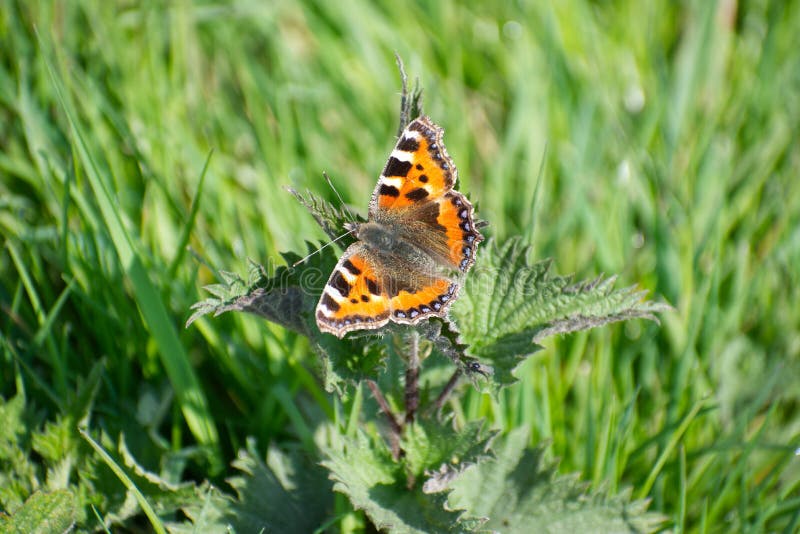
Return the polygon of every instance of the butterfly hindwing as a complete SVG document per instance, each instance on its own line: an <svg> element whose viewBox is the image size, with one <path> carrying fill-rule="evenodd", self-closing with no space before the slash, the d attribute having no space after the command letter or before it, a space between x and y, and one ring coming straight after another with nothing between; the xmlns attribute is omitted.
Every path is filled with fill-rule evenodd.
<svg viewBox="0 0 800 534"><path fill-rule="evenodd" d="M443 316L458 292L458 284L446 278L424 275L409 277L407 272L397 272L397 266L381 264L363 243L357 242L347 249L328 280L316 309L317 324L322 331L330 332L340 337L350 330L379 328L391 320L401 323L413 324L425 317L434 315Z"/></svg>
<svg viewBox="0 0 800 534"><path fill-rule="evenodd" d="M348 247L333 271L324 289L316 310L317 324L322 331L330 332L340 337L347 331L364 328L369 329L381 327L388 322L390 316L389 299L381 283L380 267L363 243L357 242Z"/></svg>
<svg viewBox="0 0 800 534"><path fill-rule="evenodd" d="M454 282L445 278L434 278L419 287L409 291L404 290L400 291L390 299L391 316L393 321L402 323L413 324L428 316L444 316L450 304L457 296L458 285Z"/></svg>

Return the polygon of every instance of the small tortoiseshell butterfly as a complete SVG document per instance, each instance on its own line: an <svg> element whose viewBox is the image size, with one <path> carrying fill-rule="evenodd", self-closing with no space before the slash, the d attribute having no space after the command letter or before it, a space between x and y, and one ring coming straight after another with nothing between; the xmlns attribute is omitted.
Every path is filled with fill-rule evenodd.
<svg viewBox="0 0 800 534"><path fill-rule="evenodd" d="M319 329L341 337L347 332L359 329L376 329L390 322L414 324L430 316L444 317L449 306L457 296L460 285L459 276L467 272L475 261L476 247L483 239L473 223L473 207L463 194L453 189L457 176L457 171L442 142L444 130L423 115L410 123L402 133L380 177L370 202L367 222L346 225L358 241L347 248L327 282L316 309L316 318Z"/></svg>

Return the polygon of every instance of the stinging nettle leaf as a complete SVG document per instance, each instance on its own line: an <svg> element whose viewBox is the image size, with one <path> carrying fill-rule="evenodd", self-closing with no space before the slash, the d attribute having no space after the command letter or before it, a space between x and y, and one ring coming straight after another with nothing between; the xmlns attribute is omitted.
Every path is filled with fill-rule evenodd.
<svg viewBox="0 0 800 534"><path fill-rule="evenodd" d="M462 430L454 430L451 421L433 421L429 419L422 419L414 424L406 426L401 442L401 447L405 454L403 459L408 475L415 479L425 474L434 477L441 472L444 465L447 476L451 479L459 472L489 455L488 448L494 433L489 433L484 437L482 421L468 422Z"/></svg>
<svg viewBox="0 0 800 534"><path fill-rule="evenodd" d="M524 245L520 239L513 238L501 244L492 241L485 246L465 284L460 297L453 305L450 313L471 353L492 364L497 384L506 385L514 382L513 371L521 361L541 348L537 343L547 337L555 334L572 332L632 318L643 318L656 320L655 313L670 310L669 306L643 300L647 293L631 287L613 290L615 277L599 277L589 282L573 283L572 278L553 275L550 271L552 262L548 260L529 263L530 247Z"/></svg>
<svg viewBox="0 0 800 534"><path fill-rule="evenodd" d="M192 305L194 312L187 322L187 326L202 316L209 314L216 316L229 311L244 311L261 317L307 337L312 347L322 358L321 367L326 390L331 391L340 389L343 383L375 375L382 362L384 355L377 341L381 338L373 332L366 336L352 336L345 341L319 331L314 316L314 311L323 286L338 259L331 249L324 249L297 266L291 266L302 257L292 253L282 254L286 264L277 267L271 276L263 266L253 264L247 281L227 272L226 283L212 286L216 298L210 298ZM308 246L310 252L316 247Z"/></svg>
<svg viewBox="0 0 800 534"><path fill-rule="evenodd" d="M0 531L12 533L55 532L67 532L71 531L76 521L76 511L77 505L75 496L69 490L62 489L51 492L36 491L29 497L21 508L17 509L13 515L9 516L0 513Z"/></svg>
<svg viewBox="0 0 800 534"><path fill-rule="evenodd" d="M329 518L333 508L332 485L323 469L299 452L284 452L274 447L269 450L266 462L261 459L252 440L248 440L247 449L240 451L233 465L240 473L227 481L237 494L235 498L224 494L210 486L199 486L193 499L188 500L182 509L190 521L168 525L170 532L176 533L193 532L277 532L302 534L315 531Z"/></svg>
<svg viewBox="0 0 800 534"><path fill-rule="evenodd" d="M480 523L473 520L462 520L463 510L457 510L447 506L447 492L428 494L423 490L423 484L413 484L409 489L409 479L403 465L393 460L390 452L382 440L368 436L360 430L354 438L340 437L337 445L322 448L327 459L321 464L330 471L330 477L334 482L334 489L346 495L354 507L364 511L377 528L399 533L458 532L472 531ZM416 454L418 459L425 454Z"/></svg>
<svg viewBox="0 0 800 534"><path fill-rule="evenodd" d="M167 530L172 534L195 534L199 532L214 534L232 534L232 526L229 520L234 504L234 499L206 482L196 487L194 496L182 505L181 510L189 520L179 523L165 523Z"/></svg>
<svg viewBox="0 0 800 534"><path fill-rule="evenodd" d="M292 194L311 214L315 220L325 233L329 239L334 240L340 237L344 228L346 223L350 223L355 222L349 214L344 208L338 209L327 201L308 191L303 195L291 187L286 187L286 190ZM344 249L348 245L354 241L354 237L350 237L336 242ZM363 219L358 222L364 222Z"/></svg>
<svg viewBox="0 0 800 534"><path fill-rule="evenodd" d="M274 447L269 450L267 464L260 459L255 449L255 442L249 441L247 451L241 451L233 464L242 474L227 481L237 491L238 499L232 508L236 515L230 519L238 532L274 532L299 533L312 532L325 522L333 508L332 486L324 470L299 452L285 453Z"/></svg>
<svg viewBox="0 0 800 534"><path fill-rule="evenodd" d="M458 342L458 334L451 324L436 320L426 322L414 327L392 323L378 330L353 332L345 340L319 331L314 316L316 305L324 284L338 259L331 249L324 249L297 266L291 267L301 256L291 253L282 254L286 264L278 267L271 276L263 266L252 264L247 281L232 273L220 272L226 283L208 286L204 288L216 296L192 305L194 312L187 321L186 327L202 316L210 314L216 316L229 311L242 311L257 315L307 337L314 351L322 357L321 368L326 391L340 390L344 383L353 383L366 378L374 378L383 366L386 355L384 338L388 335L402 335L416 329L443 354L465 367L474 359L465 355L466 346ZM310 252L315 249L309 244Z"/></svg>
<svg viewBox="0 0 800 534"><path fill-rule="evenodd" d="M495 457L471 467L452 483L449 504L454 507L468 510L471 515L489 519L483 526L487 531L503 533L526 532L537 533L586 532L652 532L660 528L664 520L662 516L647 511L648 501L629 501L630 491L612 497L601 491L592 491L574 475L558 476L556 463L545 460L543 447L528 449L529 433L528 428L520 428L495 441L493 446Z"/></svg>

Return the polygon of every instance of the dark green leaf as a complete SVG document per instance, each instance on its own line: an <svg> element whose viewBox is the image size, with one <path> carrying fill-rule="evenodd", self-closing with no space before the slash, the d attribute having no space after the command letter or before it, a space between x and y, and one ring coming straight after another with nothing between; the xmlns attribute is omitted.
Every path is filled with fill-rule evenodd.
<svg viewBox="0 0 800 534"><path fill-rule="evenodd" d="M76 500L73 494L68 490L63 489L50 492L37 491L11 516L0 515L0 532L9 533L65 533L70 531L75 523L76 513Z"/></svg>
<svg viewBox="0 0 800 534"><path fill-rule="evenodd" d="M229 520L238 532L281 532L302 534L312 532L326 521L333 508L332 486L324 471L309 458L298 452L287 454L276 448L270 448L267 464L259 458L253 442L248 442L248 451L241 451L232 465L244 474L227 480L238 494L238 500L233 503Z"/></svg>
<svg viewBox="0 0 800 534"><path fill-rule="evenodd" d="M241 450L232 465L242 473L228 480L238 496L233 498L208 487L198 488L193 498L184 504L183 509L191 522L168 525L170 532L178 533L191 532L231 532L275 532L305 534L316 530L331 516L333 504L332 485L326 476L326 472L311 459L298 452L285 453L276 448L270 449L266 463L260 458L253 441L249 441L247 450Z"/></svg>
<svg viewBox="0 0 800 534"><path fill-rule="evenodd" d="M359 380L366 376L375 376L383 358L382 350L375 343L379 338L374 332L358 335L352 335L346 340L339 339L332 335L320 332L316 324L315 309L323 287L337 260L332 249L324 249L295 267L291 266L301 258L297 254L287 253L283 255L286 264L277 268L270 276L262 266L252 264L248 282L237 276L226 273L227 283L207 287L217 296L195 304L192 308L195 312L187 322L187 326L201 316L211 313L217 315L229 311L245 311L262 317L308 337L311 346L321 357L324 382L327 390L340 389L344 382Z"/></svg>
<svg viewBox="0 0 800 534"><path fill-rule="evenodd" d="M195 534L199 533L220 534L229 534L233 532L231 523L229 522L234 504L233 498L214 487L204 483L202 486L195 488L195 495L184 503L181 509L189 520L181 523L169 523L165 525L170 534Z"/></svg>
<svg viewBox="0 0 800 534"><path fill-rule="evenodd" d="M588 491L587 484L580 482L577 476L561 476L556 473L556 463L545 460L543 447L528 449L529 433L525 427L513 431L493 445L495 458L480 463L468 469L452 483L449 502L452 507L468 510L469 515L478 518L489 518L484 527L492 531L506 533L526 532L535 533L586 532L652 532L661 526L663 519L660 515L646 512L647 501L629 501L629 491L611 498L602 491Z"/></svg>
<svg viewBox="0 0 800 534"><path fill-rule="evenodd" d="M7 402L0 398L0 424L3 430L0 434L0 507L6 510L13 510L21 506L35 488L38 476L36 464L32 462L30 457L28 428L24 417L25 413L25 399L22 394L18 394Z"/></svg>
<svg viewBox="0 0 800 534"><path fill-rule="evenodd" d="M399 533L417 533L465 531L473 525L459 523L462 512L446 507L446 493L439 492L428 494L424 492L421 483L410 487L403 466L393 460L389 451L380 439L369 437L360 430L355 438L340 437L338 444L323 449L327 459L322 463L330 472L331 479L335 482L334 489L346 495L354 507L364 511L377 528Z"/></svg>
<svg viewBox="0 0 800 534"><path fill-rule="evenodd" d="M403 462L410 477L417 479L423 475L444 471L451 473L461 470L487 455L488 444L494 434L483 435L483 422L470 422L461 430L452 429L452 422L441 422L424 419L406 427L401 442L401 447L404 452Z"/></svg>

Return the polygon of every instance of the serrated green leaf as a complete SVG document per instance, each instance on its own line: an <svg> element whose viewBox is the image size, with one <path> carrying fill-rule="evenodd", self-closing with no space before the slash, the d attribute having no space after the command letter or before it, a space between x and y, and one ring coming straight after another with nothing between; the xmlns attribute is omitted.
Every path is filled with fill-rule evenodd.
<svg viewBox="0 0 800 534"><path fill-rule="evenodd" d="M131 504L128 506L123 505L122 510L128 513L133 509L132 504L134 500L136 501L149 520L152 527L157 533L161 533L165 532L164 527L162 522L156 513L148 498L143 494L134 481L125 470L121 468L108 452L84 430L80 430L81 435L86 441L96 452L100 456L102 460L114 473L125 487L128 492L128 500Z"/></svg>
<svg viewBox="0 0 800 534"><path fill-rule="evenodd" d="M413 328L432 343L435 349L455 362L467 373L493 374L495 385L509 385L515 381L513 370L527 357L541 348L536 342L556 333L565 333L632 318L656 319L654 313L668 309L666 305L644 301L645 293L630 287L613 291L614 277L573 284L571 277L554 276L549 273L551 262L528 263L529 249L518 239L512 239L502 245L489 243L466 282L460 296L451 309L451 321L431 320L412 327L392 323L375 331L353 332L343 340L319 331L314 314L319 295L337 259L330 249L323 249L295 267L290 267L301 257L291 253L284 254L286 265L277 268L271 277L262 266L253 265L247 282L234 275L226 275L227 285L219 284L206 288L218 296L193 305L195 312L187 322L187 326L199 317L209 313L219 314L229 311L246 311L260 316L308 337L313 348L322 358L323 375L326 391L341 390L342 384L376 376L385 359L381 338L389 334L403 334Z"/></svg>
<svg viewBox="0 0 800 534"><path fill-rule="evenodd" d="M478 459L487 455L488 444L494 434L483 435L483 423L479 421L467 423L463 429L455 430L449 422L441 422L424 419L406 426L401 441L401 447L405 454L403 460L407 473L414 479L418 479L427 472L432 474L441 470L443 465L448 473L452 473L478 461Z"/></svg>
<svg viewBox="0 0 800 534"><path fill-rule="evenodd" d="M437 318L433 318L413 327L403 327L406 328L413 328L425 339L430 342L434 350L446 357L458 365L461 370L470 373L474 372L473 364L478 364L477 360L468 353L469 347L463 343L461 338L460 333L453 322L449 320L444 320Z"/></svg>
<svg viewBox="0 0 800 534"><path fill-rule="evenodd" d="M200 317L212 313L216 316L229 311L242 311L254 314L305 335L310 334L307 327L309 316L313 316L313 310L316 302L313 296L321 291L324 280L320 281L323 272L336 263L330 251L324 251L295 268L289 266L300 257L290 254L283 255L288 265L279 266L271 275L259 264L252 264L247 281L232 273L220 271L220 275L225 279L225 284L215 284L203 288L216 296L197 303L190 308L195 311L186 322L187 327Z"/></svg>
<svg viewBox="0 0 800 534"><path fill-rule="evenodd" d="M210 298L191 306L195 311L187 322L187 326L200 317L212 313L216 315L230 311L242 311L254 314L306 336L315 352L322 358L322 374L326 391L341 390L343 384L375 377L383 364L385 357L382 336L408 327L401 325L389 325L379 330L353 333L344 340L320 331L316 324L315 311L319 296L338 259L332 250L324 249L295 267L290 267L302 257L292 253L283 254L286 264L279 267L270 276L261 265L252 265L247 282L240 277L228 275L227 283L210 286L217 298Z"/></svg>
<svg viewBox="0 0 800 534"><path fill-rule="evenodd" d="M341 394L343 385L347 383L355 383L366 378L374 378L384 366L386 355L381 337L373 335L343 339L339 339L332 335L320 333L311 340L312 346L316 353L322 357L322 378L325 389L330 392L335 391Z"/></svg>
<svg viewBox="0 0 800 534"><path fill-rule="evenodd" d="M25 397L20 392L8 401L6 401L0 397L0 425L4 432L0 432L0 461L7 459L11 456L10 452L15 447L17 440L26 433L27 429L23 417L25 406Z"/></svg>
<svg viewBox="0 0 800 534"><path fill-rule="evenodd" d="M663 517L646 511L648 501L629 501L630 491L611 497L600 491L588 491L586 483L580 482L577 476L556 474L556 463L545 461L543 448L528 449L529 433L526 427L511 432L493 445L495 458L478 464L468 469L453 482L449 502L451 506L467 510L472 517L489 519L484 526L487 530L503 533L527 532L535 533L588 532L653 532L663 524Z"/></svg>
<svg viewBox="0 0 800 534"><path fill-rule="evenodd" d="M36 486L38 475L36 465L31 462L28 451L24 448L23 443L29 441L28 429L24 419L25 405L25 396L19 393L6 402L0 397L0 424L3 430L0 434L0 508L7 510L14 510L20 507Z"/></svg>
<svg viewBox="0 0 800 534"><path fill-rule="evenodd" d="M471 352L492 364L497 384L506 385L514 381L512 372L523 359L541 348L537 342L551 335L576 331L626 319L641 318L656 320L654 313L667 310L668 306L643 300L646 293L631 287L613 291L614 276L575 284L570 277L555 276L550 273L551 262L547 260L530 264L530 247L524 246L519 238L513 238L502 244L491 242L487 244L466 281L459 298L452 306L451 314Z"/></svg>
<svg viewBox="0 0 800 534"><path fill-rule="evenodd" d="M298 452L285 453L276 448L270 448L267 463L260 459L253 441L249 441L247 450L241 450L232 465L243 474L230 478L228 482L238 495L235 499L209 487L201 488L182 508L191 521L167 526L172 533L198 532L275 532L304 534L315 531L329 518L333 507L332 485L323 469Z"/></svg>
<svg viewBox="0 0 800 534"><path fill-rule="evenodd" d="M233 498L210 485L205 484L196 488L194 497L186 501L181 508L189 520L179 523L166 523L166 529L172 534L230 534L234 532L229 521L233 504Z"/></svg>
<svg viewBox="0 0 800 534"><path fill-rule="evenodd" d="M332 486L323 469L298 452L287 454L276 448L270 448L267 465L258 456L253 443L249 442L247 451L241 451L232 465L244 473L227 481L236 491L239 499L233 504L231 522L238 532L281 532L302 534L312 532L326 521L333 507Z"/></svg>
<svg viewBox="0 0 800 534"><path fill-rule="evenodd" d="M76 513L76 499L70 490L57 490L52 492L37 491L30 496L21 508L20 508L11 516L0 515L0 532L5 533L65 533L70 531L75 523Z"/></svg>
<svg viewBox="0 0 800 534"><path fill-rule="evenodd" d="M50 490L68 490L76 498L75 521L81 526L94 522L90 507L101 510L106 526L119 524L141 510L131 493L126 493L117 478L91 453L91 449L79 438L75 420L87 420L87 414L76 411L82 406L88 409L95 386L94 379L89 379L74 397L74 405L68 408L72 415L48 420L42 428L25 418L22 395L18 395L11 403L0 403L0 419L12 432L2 433L0 440L0 508L13 511L20 507L36 488L46 488ZM134 472L130 475L155 501L153 506L160 513L172 513L184 499L188 486L167 486L155 476L137 465L124 449L122 453L126 465ZM106 448L114 444L104 433L100 439ZM18 432L20 422L25 424L24 432Z"/></svg>
<svg viewBox="0 0 800 534"><path fill-rule="evenodd" d="M131 481L135 483L137 489L146 496L154 511L160 516L175 512L188 500L192 498L195 492L195 486L189 482L177 484L170 482L158 474L150 471L140 464L129 450L124 436L120 436L118 442L118 451L121 460ZM106 526L120 523L140 511L135 494L129 490L123 505L105 516Z"/></svg>
<svg viewBox="0 0 800 534"><path fill-rule="evenodd" d="M346 495L354 507L364 511L377 528L398 533L462 532L474 527L473 523L460 523L462 512L446 507L446 493L426 494L419 483L408 489L408 481L401 464L395 462L384 443L359 431L354 439L341 437L339 446L330 446L322 449L327 459L321 463L330 471L330 478L335 482L334 489Z"/></svg>
<svg viewBox="0 0 800 534"><path fill-rule="evenodd" d="M342 234L345 230L345 224L355 222L350 214L343 209L338 209L325 200L316 196L312 191L306 191L305 195L301 195L299 192L292 188L285 188L308 210L325 233L332 241L341 238ZM337 241L343 250L348 245L354 241L353 237L348 236Z"/></svg>

